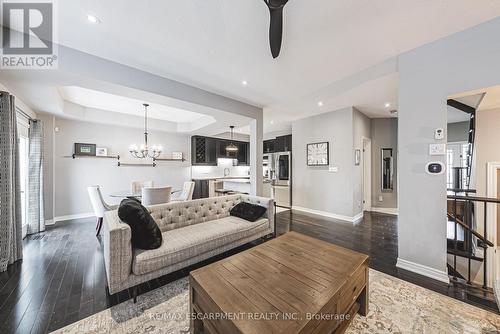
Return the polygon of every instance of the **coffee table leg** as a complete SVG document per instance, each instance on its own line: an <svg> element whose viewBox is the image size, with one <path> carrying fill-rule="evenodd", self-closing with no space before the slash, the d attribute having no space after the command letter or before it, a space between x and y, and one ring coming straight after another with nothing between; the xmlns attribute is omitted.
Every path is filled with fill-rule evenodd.
<svg viewBox="0 0 500 334"><path fill-rule="evenodd" d="M369 271L367 267L366 272L366 284L359 297L360 307L359 313L364 316L368 315L369 309Z"/></svg>
<svg viewBox="0 0 500 334"><path fill-rule="evenodd" d="M203 322L200 320L196 319L192 319L191 322L191 334L202 334L203 332Z"/></svg>
<svg viewBox="0 0 500 334"><path fill-rule="evenodd" d="M368 290L366 286L365 287L362 291L359 297L360 307L359 312L362 316L366 316L367 315L369 310L368 303Z"/></svg>

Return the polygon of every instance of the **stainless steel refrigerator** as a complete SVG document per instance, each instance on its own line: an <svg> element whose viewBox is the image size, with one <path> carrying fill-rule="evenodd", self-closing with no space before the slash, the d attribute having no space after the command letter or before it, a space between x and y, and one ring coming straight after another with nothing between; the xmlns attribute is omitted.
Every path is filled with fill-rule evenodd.
<svg viewBox="0 0 500 334"><path fill-rule="evenodd" d="M277 153L268 153L263 156L263 166L264 188L264 196L274 198L278 207L290 208L292 203L291 184L291 152L279 152Z"/></svg>

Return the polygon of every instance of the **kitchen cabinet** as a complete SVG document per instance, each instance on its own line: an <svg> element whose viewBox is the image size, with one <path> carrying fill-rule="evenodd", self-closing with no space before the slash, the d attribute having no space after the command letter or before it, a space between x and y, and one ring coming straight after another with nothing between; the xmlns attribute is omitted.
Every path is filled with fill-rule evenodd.
<svg viewBox="0 0 500 334"><path fill-rule="evenodd" d="M269 140L265 140L263 143L263 152L266 153L274 153L275 151L275 139L271 139Z"/></svg>
<svg viewBox="0 0 500 334"><path fill-rule="evenodd" d="M192 165L217 166L217 142L215 138L206 137L200 136L193 136L191 139L192 145L191 149Z"/></svg>
<svg viewBox="0 0 500 334"><path fill-rule="evenodd" d="M236 158L236 155L233 153L229 153L226 151L226 147L230 144L230 141L228 140L224 140L218 139L217 142L217 157L220 158Z"/></svg>
<svg viewBox="0 0 500 334"><path fill-rule="evenodd" d="M199 136L192 136L192 165L217 166L217 158L223 158L238 159L238 166L248 166L250 163L249 154L250 150L248 142L234 141L223 139ZM232 141L238 148L238 152L230 153L226 152L226 148Z"/></svg>
<svg viewBox="0 0 500 334"><path fill-rule="evenodd" d="M286 136L282 136L276 137L275 146L275 152L285 152L292 151L292 135L284 135Z"/></svg>
<svg viewBox="0 0 500 334"><path fill-rule="evenodd" d="M198 180L193 180L195 183L195 185L193 193L193 199L209 198L209 180L204 180L196 179Z"/></svg>
<svg viewBox="0 0 500 334"><path fill-rule="evenodd" d="M243 142L236 142L238 143L234 143L238 146L237 158L238 162L238 166L246 166L250 165L249 153L250 151L249 143Z"/></svg>

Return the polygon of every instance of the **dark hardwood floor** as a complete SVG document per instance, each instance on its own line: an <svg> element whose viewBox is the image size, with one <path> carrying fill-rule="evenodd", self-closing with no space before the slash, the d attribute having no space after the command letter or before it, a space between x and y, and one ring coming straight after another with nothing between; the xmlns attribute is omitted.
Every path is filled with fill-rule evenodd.
<svg viewBox="0 0 500 334"><path fill-rule="evenodd" d="M131 298L130 291L125 291L109 297L106 288L106 280L100 239L95 237L95 219L80 219L59 223L45 232L25 239L24 244L24 259L10 266L6 272L0 274L0 333L47 333L110 307ZM295 211L278 213L277 225L278 235L292 230L370 255L370 267L440 293L492 311L497 312L497 308L490 294L483 295L482 289L473 289L459 285L449 285L397 268L396 264L398 244L397 235L397 217L367 212L363 221L355 225ZM140 293L154 289L186 275L193 269L253 246L250 244L188 268L141 285L138 289Z"/></svg>

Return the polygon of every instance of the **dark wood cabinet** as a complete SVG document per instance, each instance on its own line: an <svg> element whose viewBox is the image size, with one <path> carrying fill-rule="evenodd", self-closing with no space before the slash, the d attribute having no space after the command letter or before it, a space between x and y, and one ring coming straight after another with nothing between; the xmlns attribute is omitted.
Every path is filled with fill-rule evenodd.
<svg viewBox="0 0 500 334"><path fill-rule="evenodd" d="M215 139L207 137L199 136L192 136L192 147L191 151L192 165L200 165L217 166L217 143Z"/></svg>
<svg viewBox="0 0 500 334"><path fill-rule="evenodd" d="M234 141L223 139L199 136L192 136L192 165L200 165L217 166L217 158L224 158L237 159L239 166L246 166L250 164L249 153L250 151L248 142ZM226 148L232 141L238 148L238 152L232 153L227 153Z"/></svg>
<svg viewBox="0 0 500 334"><path fill-rule="evenodd" d="M271 139L269 140L265 140L263 143L263 152L266 153L274 153L275 151L275 139Z"/></svg>
<svg viewBox="0 0 500 334"><path fill-rule="evenodd" d="M238 146L237 158L238 162L238 166L248 166L250 163L249 155L250 149L249 143L245 142L236 142L238 143L234 143Z"/></svg>
<svg viewBox="0 0 500 334"><path fill-rule="evenodd" d="M283 152L292 151L292 135L284 135L286 136L282 136L276 137L275 144L275 152Z"/></svg>
<svg viewBox="0 0 500 334"><path fill-rule="evenodd" d="M193 199L209 198L209 180L193 180L195 183L195 185L193 193Z"/></svg>

